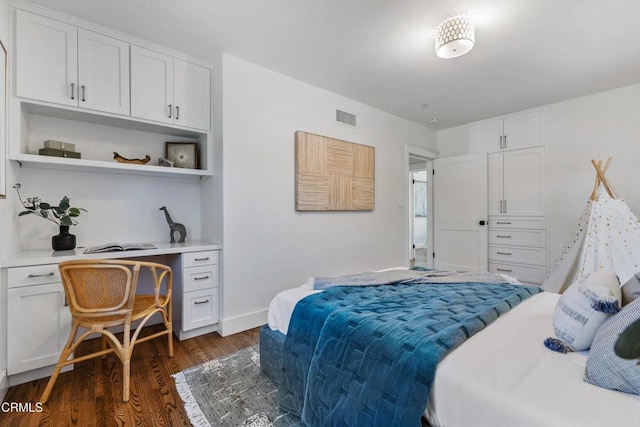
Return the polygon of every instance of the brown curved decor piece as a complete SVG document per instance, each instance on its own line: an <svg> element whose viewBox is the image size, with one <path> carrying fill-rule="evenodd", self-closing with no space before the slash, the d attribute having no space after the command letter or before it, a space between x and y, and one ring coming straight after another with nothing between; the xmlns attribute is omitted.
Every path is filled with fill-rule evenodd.
<svg viewBox="0 0 640 427"><path fill-rule="evenodd" d="M128 159L124 157L119 155L117 152L113 152L114 156L114 158L117 162L121 163L138 164L143 165L147 163L151 160L151 157L147 154L144 159Z"/></svg>

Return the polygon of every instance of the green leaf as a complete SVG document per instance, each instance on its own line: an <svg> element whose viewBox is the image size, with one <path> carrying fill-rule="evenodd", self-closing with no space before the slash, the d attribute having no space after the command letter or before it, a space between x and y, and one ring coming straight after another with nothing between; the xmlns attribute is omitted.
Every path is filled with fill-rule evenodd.
<svg viewBox="0 0 640 427"><path fill-rule="evenodd" d="M81 211L77 208L71 207L68 212L69 216L74 217L76 217L80 215Z"/></svg>
<svg viewBox="0 0 640 427"><path fill-rule="evenodd" d="M69 199L67 196L64 196L60 203L58 207L58 212L62 213L63 212L67 210L70 206Z"/></svg>
<svg viewBox="0 0 640 427"><path fill-rule="evenodd" d="M39 214L44 218L48 218L48 211L46 210L40 210Z"/></svg>
<svg viewBox="0 0 640 427"><path fill-rule="evenodd" d="M18 216L23 216L25 215L35 213L31 210L26 210L28 211L23 211L18 214Z"/></svg>
<svg viewBox="0 0 640 427"><path fill-rule="evenodd" d="M45 202L41 202L39 205L40 209L49 209L51 208L50 204Z"/></svg>
<svg viewBox="0 0 640 427"><path fill-rule="evenodd" d="M70 226L74 224L69 216L62 216L60 220L60 225L66 226Z"/></svg>

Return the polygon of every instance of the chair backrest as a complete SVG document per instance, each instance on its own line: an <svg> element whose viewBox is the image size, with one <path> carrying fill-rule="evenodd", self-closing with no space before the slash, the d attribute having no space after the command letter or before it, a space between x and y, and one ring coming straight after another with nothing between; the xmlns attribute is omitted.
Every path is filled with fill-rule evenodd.
<svg viewBox="0 0 640 427"><path fill-rule="evenodd" d="M113 315L117 314L124 315L131 312L133 306L141 263L136 261L114 260L76 260L60 263L59 267L65 291L70 309L73 314L87 317Z"/></svg>

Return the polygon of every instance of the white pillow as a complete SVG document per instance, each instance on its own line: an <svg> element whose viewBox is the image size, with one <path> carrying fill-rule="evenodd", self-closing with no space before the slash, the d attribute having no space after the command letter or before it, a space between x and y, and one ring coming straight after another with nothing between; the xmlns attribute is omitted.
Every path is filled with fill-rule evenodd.
<svg viewBox="0 0 640 427"><path fill-rule="evenodd" d="M555 308L553 320L554 331L557 338L549 338L543 343L552 350L561 352L578 351L589 349L600 326L613 314L617 313L620 308L621 294L619 281L614 271L599 271L582 278L575 282L567 289L559 300Z"/></svg>

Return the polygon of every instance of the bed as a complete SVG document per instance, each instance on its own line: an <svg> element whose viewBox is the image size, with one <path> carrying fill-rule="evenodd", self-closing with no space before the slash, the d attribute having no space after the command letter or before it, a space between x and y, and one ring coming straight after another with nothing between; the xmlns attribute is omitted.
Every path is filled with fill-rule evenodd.
<svg viewBox="0 0 640 427"><path fill-rule="evenodd" d="M451 352L438 364L428 403L424 409L424 419L432 426L452 427L473 425L510 426L607 426L640 426L640 396L598 388L582 381L587 352L564 354L551 352L542 345L544 339L553 334L551 319L559 294L541 293L526 299L500 316L487 327L471 337ZM261 329L261 358L263 371L275 381L281 380L282 364L282 351L292 314L298 302L322 291L315 291L307 284L282 292L271 301L267 325Z"/></svg>

